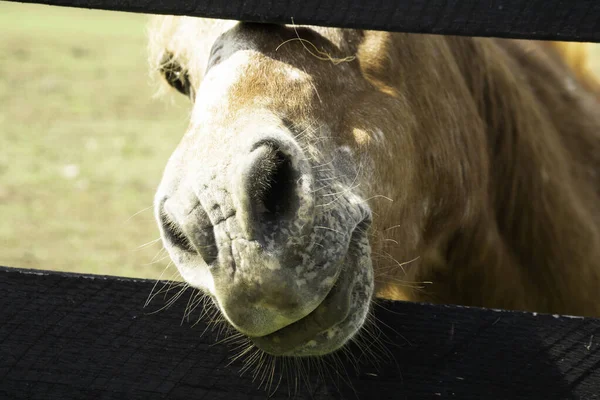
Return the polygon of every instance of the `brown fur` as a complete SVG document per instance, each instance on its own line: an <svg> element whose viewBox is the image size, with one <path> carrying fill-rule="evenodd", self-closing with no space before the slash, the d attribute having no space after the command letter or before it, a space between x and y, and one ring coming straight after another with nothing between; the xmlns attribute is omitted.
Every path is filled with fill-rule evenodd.
<svg viewBox="0 0 600 400"><path fill-rule="evenodd" d="M378 298L447 303L570 314L600 316L600 136L600 119L597 84L586 67L581 51L568 53L568 46L536 42L481 38L467 38L314 28L326 41L301 29L300 33L335 58L357 57L340 65L314 58L299 42L290 42L268 56L304 70L312 77L312 86L287 83L267 62L250 66L244 80L230 89L228 96L236 108L230 115L263 99L269 99L273 108L302 120L326 121L337 135L335 145L348 145L360 155L356 163L368 158L373 166L361 175L361 194L368 199L374 214L371 242ZM154 47L156 55L166 48L183 63L195 88L199 86L208 54L194 53L193 37L199 37L198 26L182 28L164 20L155 27ZM385 133L385 141L376 140L375 129Z"/></svg>
<svg viewBox="0 0 600 400"><path fill-rule="evenodd" d="M446 66L448 76L440 78L436 85L412 80L407 84L421 90L423 99L419 110L420 132L443 131L439 116L461 118L472 135L451 153L451 137L430 139L427 143L429 154L446 153L433 163L445 171L452 171L449 180L457 180L460 184L444 185L447 178L442 175L424 177L415 193L427 193L427 187L441 188L441 192L433 197L443 202L444 213L423 228L425 253L421 263L398 278L413 281L432 281L426 290L418 291L384 281L378 295L385 297L443 302L583 315L600 315L600 287L599 184L596 172L600 170L600 124L597 101L575 79L574 75L554 53L538 43L488 39L446 38L434 41L441 55L435 61ZM449 99L445 110L430 110L426 97L439 95L440 89L459 94L460 101ZM395 259L406 259L414 256L397 254Z"/></svg>

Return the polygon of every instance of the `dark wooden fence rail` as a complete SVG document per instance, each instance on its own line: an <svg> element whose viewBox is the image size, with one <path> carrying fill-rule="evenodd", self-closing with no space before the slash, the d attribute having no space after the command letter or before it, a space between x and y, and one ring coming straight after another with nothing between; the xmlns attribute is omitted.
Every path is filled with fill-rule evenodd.
<svg viewBox="0 0 600 400"><path fill-rule="evenodd" d="M600 1L596 0L36 0L30 1L26 0L20 2L146 13L200 16L259 22L290 23L293 17L295 23L408 32L479 36L489 36L540 39L554 39L580 41L600 41Z"/></svg>
<svg viewBox="0 0 600 400"><path fill-rule="evenodd" d="M158 302L142 307L155 282L140 280L0 268L0 399L264 399L269 395L249 373L239 376L242 360L231 363L232 345L214 344L218 336L203 323L181 322L188 301L180 300L163 312L151 313L162 305ZM306 365L295 374L284 374L283 382L270 398L329 399L419 399L424 398L489 399L600 399L600 319L584 318L398 302L379 304L375 309L378 325L385 334L388 352L379 352L379 365L361 360L361 348L351 346L352 356L329 360L326 376ZM411 32L600 42L600 1L594 0L291 0L195 0L42 0L25 2L76 7L163 14L178 14L269 22L328 25Z"/></svg>
<svg viewBox="0 0 600 400"><path fill-rule="evenodd" d="M233 399L265 399L267 394L248 373L239 377L241 362L227 366L233 354L231 346L215 343L215 333L210 331L201 337L207 325L181 321L187 302L187 295L167 310L151 314L162 305L157 302L144 310L144 304L153 286L153 281L21 270L5 268L0 271L0 398L5 399ZM352 364L344 365L352 386L335 379L319 379L317 371L311 370L310 387L301 378L295 398L301 399L411 399L434 398L479 399L600 399L600 319L532 314L482 309L397 302L381 304L374 310L389 343L395 343L377 368L368 362L363 363L357 374ZM287 399L290 385L283 383L272 398ZM334 364L336 370L343 371L343 367Z"/></svg>

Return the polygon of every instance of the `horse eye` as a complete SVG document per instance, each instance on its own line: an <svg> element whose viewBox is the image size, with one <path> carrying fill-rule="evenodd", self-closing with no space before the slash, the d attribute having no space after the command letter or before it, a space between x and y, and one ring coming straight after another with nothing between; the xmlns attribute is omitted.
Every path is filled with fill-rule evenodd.
<svg viewBox="0 0 600 400"><path fill-rule="evenodd" d="M169 84L171 86L178 91L186 96L190 96L192 89L188 73L184 70L179 62L175 59L171 53L165 53L161 61L159 69L161 73Z"/></svg>

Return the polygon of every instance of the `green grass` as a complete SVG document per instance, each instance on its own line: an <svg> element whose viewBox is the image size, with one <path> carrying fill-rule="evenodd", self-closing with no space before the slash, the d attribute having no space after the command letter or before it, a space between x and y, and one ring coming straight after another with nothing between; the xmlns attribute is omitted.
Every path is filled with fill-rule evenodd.
<svg viewBox="0 0 600 400"><path fill-rule="evenodd" d="M151 98L155 90L149 79L146 57L146 16L141 15L0 2L0 160L0 265L20 267L155 278L165 269L167 259L150 264L161 247L159 243L141 249L137 247L159 237L150 206L165 163L185 130L188 111L184 99L174 105Z"/></svg>

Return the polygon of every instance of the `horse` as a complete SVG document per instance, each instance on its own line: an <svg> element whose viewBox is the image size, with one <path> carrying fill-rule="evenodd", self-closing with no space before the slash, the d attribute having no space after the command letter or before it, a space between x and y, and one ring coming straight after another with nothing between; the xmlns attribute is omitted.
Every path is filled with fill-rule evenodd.
<svg viewBox="0 0 600 400"><path fill-rule="evenodd" d="M430 35L284 24L266 24L162 15L151 21L149 46L151 68L165 84L191 99L189 126L168 161L155 196L154 209L163 244L185 282L208 297L228 324L266 353L277 356L323 356L341 349L364 328L376 298L600 317L600 118L597 82L584 65L585 45L505 39Z"/></svg>

